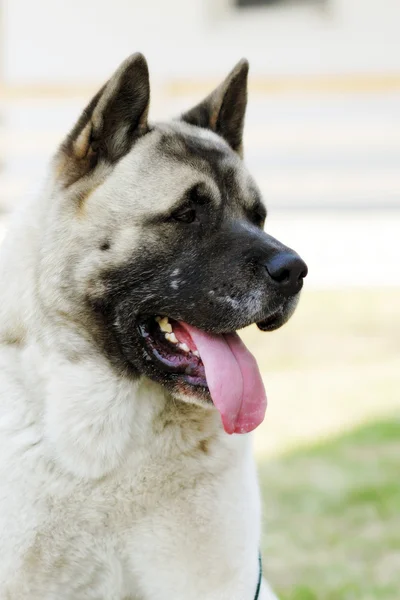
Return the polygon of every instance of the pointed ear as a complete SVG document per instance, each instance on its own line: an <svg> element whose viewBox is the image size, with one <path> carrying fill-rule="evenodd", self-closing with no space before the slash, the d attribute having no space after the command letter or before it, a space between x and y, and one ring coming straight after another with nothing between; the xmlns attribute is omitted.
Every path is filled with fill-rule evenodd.
<svg viewBox="0 0 400 600"><path fill-rule="evenodd" d="M150 96L149 75L147 63L143 55L137 53L125 60L111 78L96 95L84 111L76 124L60 148L60 153L61 162L57 165L59 174L62 175L64 185L70 185L91 171L101 162L113 164L119 160L128 153L136 139L148 132L148 125L147 120Z"/></svg>
<svg viewBox="0 0 400 600"><path fill-rule="evenodd" d="M187 123L211 130L222 136L235 152L242 156L242 141L243 131L247 101L247 82L249 65L247 60L242 59L235 67L221 85L214 90L208 97L195 107L183 115L181 119Z"/></svg>

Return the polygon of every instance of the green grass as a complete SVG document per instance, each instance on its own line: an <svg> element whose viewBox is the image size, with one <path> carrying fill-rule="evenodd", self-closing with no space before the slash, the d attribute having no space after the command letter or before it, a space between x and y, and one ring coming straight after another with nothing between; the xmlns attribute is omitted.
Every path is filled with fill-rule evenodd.
<svg viewBox="0 0 400 600"><path fill-rule="evenodd" d="M399 600L400 593L400 415L389 419L364 426L328 442L295 452L273 461L259 460L259 470L263 497L264 523L263 549L265 572L283 600Z"/></svg>

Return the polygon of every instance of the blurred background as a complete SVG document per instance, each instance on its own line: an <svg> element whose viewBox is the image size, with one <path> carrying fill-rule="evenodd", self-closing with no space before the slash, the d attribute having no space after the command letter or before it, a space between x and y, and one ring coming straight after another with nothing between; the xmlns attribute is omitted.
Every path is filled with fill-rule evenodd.
<svg viewBox="0 0 400 600"><path fill-rule="evenodd" d="M245 141L246 161L259 182L269 208L268 231L298 251L308 263L310 272L298 311L289 324L279 331L265 335L251 328L243 333L261 364L270 403L266 419L254 436L261 479L264 509L263 551L266 575L285 600L398 600L400 596L400 39L400 0L145 0L0 0L0 238L5 232L9 213L27 196L37 193L48 159L91 96L125 57L138 49L147 56L152 74L152 119L174 116L209 92L243 55L251 64L250 93Z"/></svg>

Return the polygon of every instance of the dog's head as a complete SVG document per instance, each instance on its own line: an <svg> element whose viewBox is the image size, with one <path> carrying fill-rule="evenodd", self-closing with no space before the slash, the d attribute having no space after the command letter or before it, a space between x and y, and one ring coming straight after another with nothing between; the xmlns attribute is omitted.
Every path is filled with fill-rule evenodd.
<svg viewBox="0 0 400 600"><path fill-rule="evenodd" d="M49 289L49 280L58 287L59 311L81 324L117 367L134 376L144 375L160 383L174 396L185 401L218 406L227 431L249 431L264 418L265 396L256 363L234 332L254 322L265 332L280 327L293 314L308 268L298 255L263 230L266 212L260 193L242 160L242 136L247 96L247 61L240 62L222 84L200 104L173 122L152 125L148 124L149 82L146 60L139 54L129 57L88 106L55 157L53 201L46 239L46 254L53 256L42 271L42 289ZM49 299L54 308L54 289Z"/></svg>

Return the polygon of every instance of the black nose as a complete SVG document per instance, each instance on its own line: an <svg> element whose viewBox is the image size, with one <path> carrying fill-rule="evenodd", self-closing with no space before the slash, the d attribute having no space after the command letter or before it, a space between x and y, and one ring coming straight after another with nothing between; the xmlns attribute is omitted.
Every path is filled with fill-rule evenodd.
<svg viewBox="0 0 400 600"><path fill-rule="evenodd" d="M294 251L286 250L276 254L269 259L265 264L266 269L273 280L279 284L280 289L284 294L289 296L298 293L302 288L304 276L306 277L308 270L306 263Z"/></svg>

